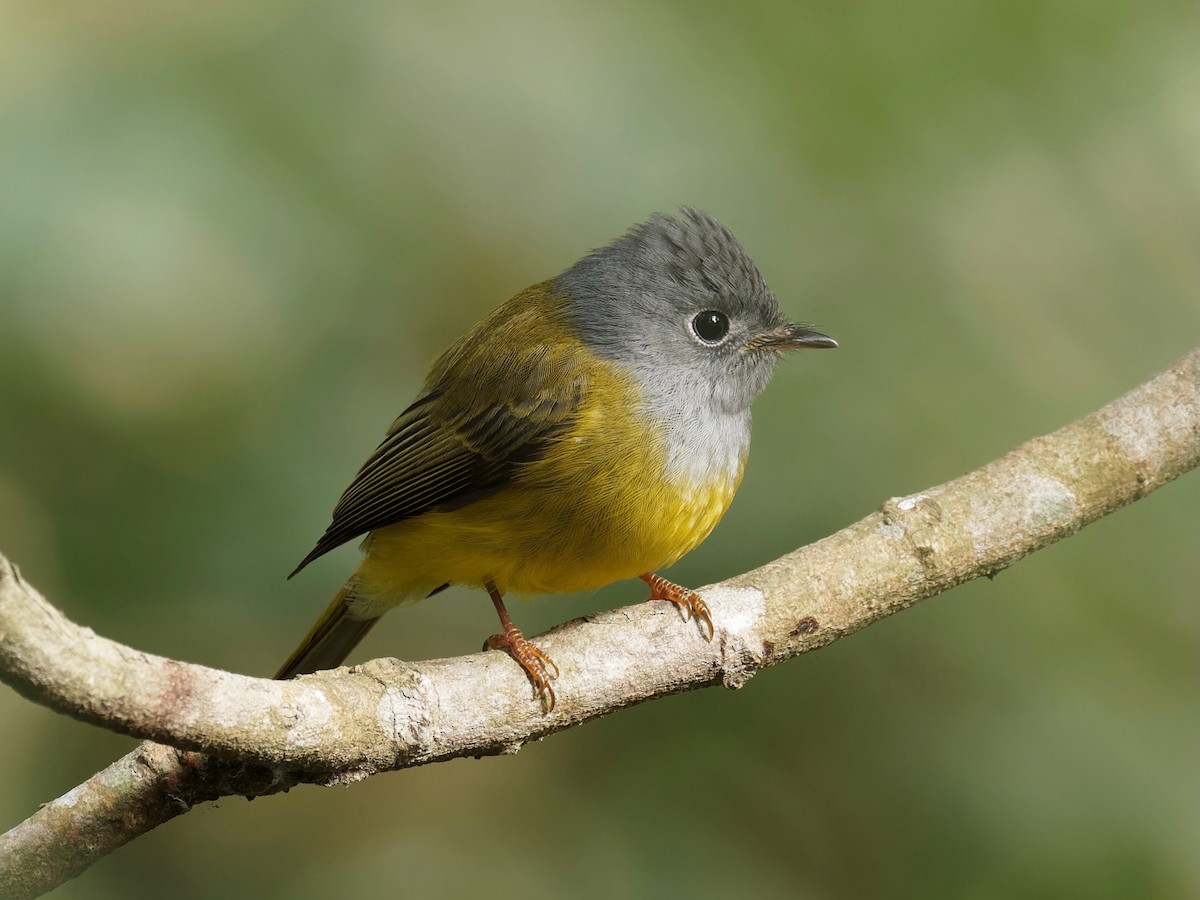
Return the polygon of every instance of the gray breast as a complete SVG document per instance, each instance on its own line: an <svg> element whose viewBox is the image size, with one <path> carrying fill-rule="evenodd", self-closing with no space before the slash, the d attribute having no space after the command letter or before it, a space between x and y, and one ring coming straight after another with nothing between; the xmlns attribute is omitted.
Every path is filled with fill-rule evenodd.
<svg viewBox="0 0 1200 900"><path fill-rule="evenodd" d="M660 369L651 372L632 370L644 393L642 413L648 420L660 423L665 430L668 453L667 474L672 481L693 486L710 485L714 482L735 483L740 478L750 444L751 416L748 406L732 412L714 396L704 381L681 371L667 375Z"/></svg>

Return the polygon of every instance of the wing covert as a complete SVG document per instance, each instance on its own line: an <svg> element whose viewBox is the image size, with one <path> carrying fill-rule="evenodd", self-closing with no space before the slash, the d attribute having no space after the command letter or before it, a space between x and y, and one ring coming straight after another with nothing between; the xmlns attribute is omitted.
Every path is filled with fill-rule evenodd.
<svg viewBox="0 0 1200 900"><path fill-rule="evenodd" d="M451 350L435 370L426 392L392 423L387 435L340 498L326 532L289 578L322 554L369 531L437 509L455 508L485 497L509 482L521 465L537 459L574 423L586 384L582 360L574 353L549 355L543 345L533 347L531 352L506 354L496 376L485 384L481 375L466 376L453 370L472 362Z"/></svg>

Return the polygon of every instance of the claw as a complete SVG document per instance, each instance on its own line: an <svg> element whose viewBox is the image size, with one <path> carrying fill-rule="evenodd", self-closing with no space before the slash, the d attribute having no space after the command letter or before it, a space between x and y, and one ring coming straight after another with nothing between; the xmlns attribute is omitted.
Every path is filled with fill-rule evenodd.
<svg viewBox="0 0 1200 900"><path fill-rule="evenodd" d="M530 642L508 616L499 592L490 582L487 587L500 616L503 632L488 637L483 646L483 650L505 650L525 671L547 713L554 710L556 703L556 695L550 681L558 678L560 673L557 665L544 651Z"/></svg>
<svg viewBox="0 0 1200 900"><path fill-rule="evenodd" d="M516 627L503 633L490 636L484 644L484 650L505 650L525 671L537 694L543 701L547 712L552 711L556 704L556 695L550 682L559 676L558 667L548 655L535 645L529 642Z"/></svg>
<svg viewBox="0 0 1200 900"><path fill-rule="evenodd" d="M560 676L560 671L556 663L547 654L534 644L530 643L529 647L541 662L544 668L548 669L548 674L550 679L556 679Z"/></svg>
<svg viewBox="0 0 1200 900"><path fill-rule="evenodd" d="M651 595L646 601L667 600L678 606L685 621L690 621L693 615L702 624L707 632L705 640L712 641L715 632L710 610L701 596L696 592L668 581L660 576L650 573L639 576L651 588Z"/></svg>

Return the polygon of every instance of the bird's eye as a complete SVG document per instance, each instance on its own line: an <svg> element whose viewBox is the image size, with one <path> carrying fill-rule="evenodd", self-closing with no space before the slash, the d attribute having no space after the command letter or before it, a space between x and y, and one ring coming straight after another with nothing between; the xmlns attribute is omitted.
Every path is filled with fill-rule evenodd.
<svg viewBox="0 0 1200 900"><path fill-rule="evenodd" d="M705 310L696 315L692 321L692 327L697 336L706 343L717 344L726 336L729 330L729 320L723 313L713 310Z"/></svg>

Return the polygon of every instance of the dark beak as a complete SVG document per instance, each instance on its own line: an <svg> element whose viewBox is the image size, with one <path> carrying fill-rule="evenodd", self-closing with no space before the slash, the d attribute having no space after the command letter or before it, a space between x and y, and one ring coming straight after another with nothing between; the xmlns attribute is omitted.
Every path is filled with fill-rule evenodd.
<svg viewBox="0 0 1200 900"><path fill-rule="evenodd" d="M801 349L837 348L838 344L836 340L805 325L797 324L787 324L775 330L756 336L748 341L746 350L767 349L779 351Z"/></svg>

